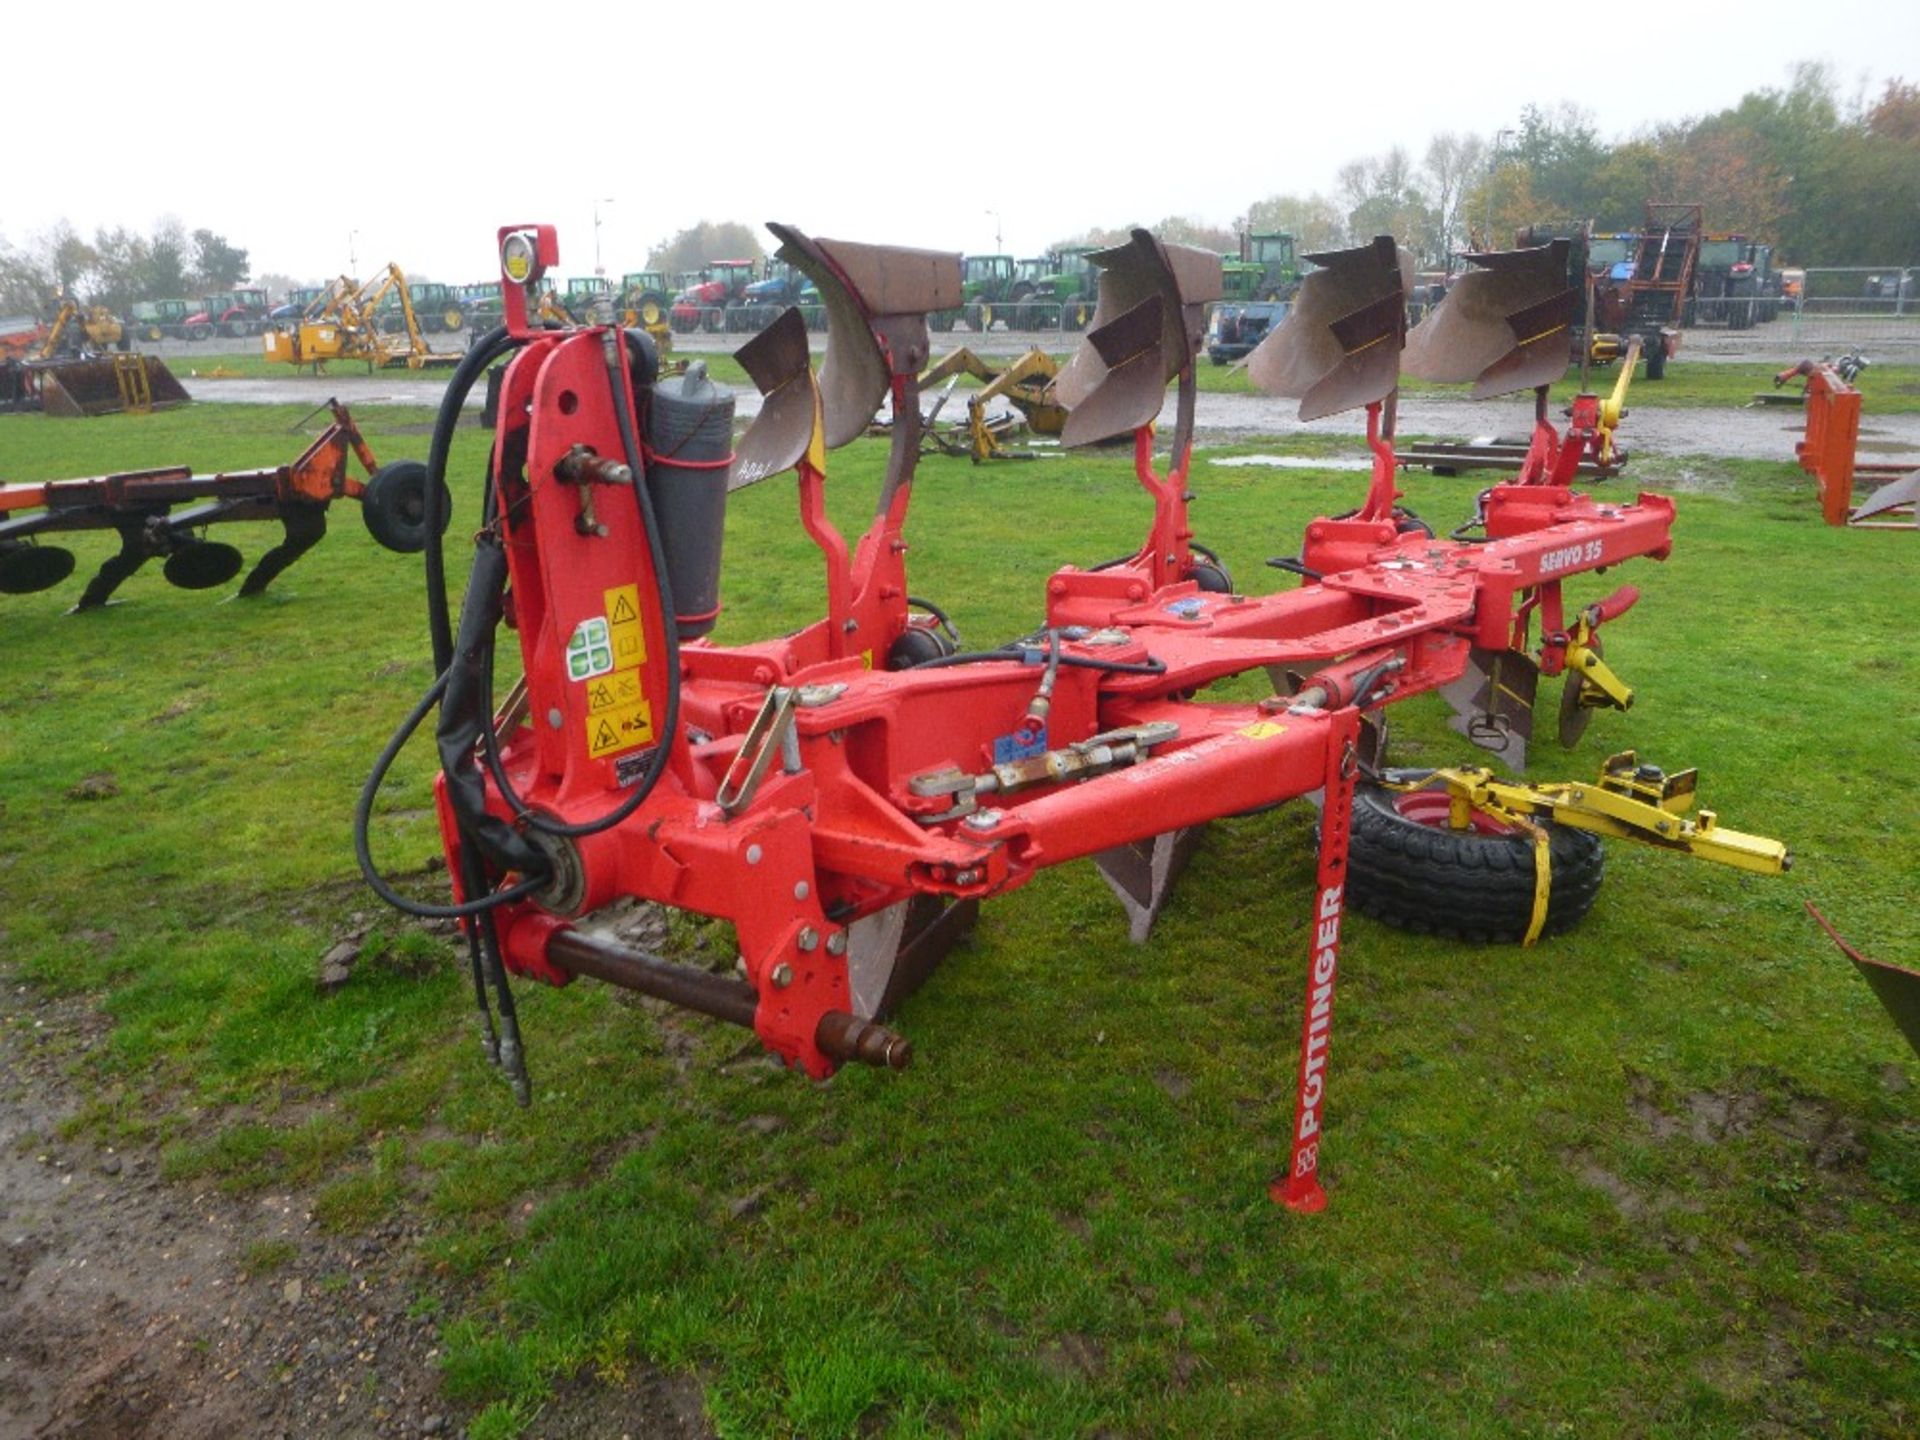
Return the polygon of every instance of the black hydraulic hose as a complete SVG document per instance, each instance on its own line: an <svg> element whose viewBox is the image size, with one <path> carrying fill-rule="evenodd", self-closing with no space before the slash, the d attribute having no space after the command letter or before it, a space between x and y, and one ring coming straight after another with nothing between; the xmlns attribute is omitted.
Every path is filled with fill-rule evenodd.
<svg viewBox="0 0 1920 1440"><path fill-rule="evenodd" d="M947 614L941 607L926 599L908 594L906 599L909 606L923 611L931 615L945 632L957 649L961 642L958 630Z"/></svg>
<svg viewBox="0 0 1920 1440"><path fill-rule="evenodd" d="M423 510L426 539L424 555L430 628L435 674L444 672L453 655L453 629L446 597L442 531L447 518L439 513L453 439L467 396L478 379L493 362L522 342L500 324L472 341L450 378L438 412L430 442Z"/></svg>
<svg viewBox="0 0 1920 1440"><path fill-rule="evenodd" d="M544 875L523 880L502 890L492 891L455 905L435 905L410 899L396 892L381 876L371 856L369 837L372 807L379 790L398 755L445 691L446 677L442 676L429 688L387 742L362 789L355 812L354 835L356 854L364 879L381 899L402 912L425 918L460 919L484 913L500 905L523 898L549 883Z"/></svg>

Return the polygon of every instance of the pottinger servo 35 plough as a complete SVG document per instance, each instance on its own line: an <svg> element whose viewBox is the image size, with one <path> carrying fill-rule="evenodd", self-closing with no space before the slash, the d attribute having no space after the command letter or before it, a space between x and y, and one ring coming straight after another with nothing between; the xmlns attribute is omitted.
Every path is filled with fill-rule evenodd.
<svg viewBox="0 0 1920 1440"><path fill-rule="evenodd" d="M66 579L76 564L72 551L38 542L42 535L88 530L116 530L122 544L90 580L74 609L96 609L150 559L164 557L164 577L176 587L195 590L222 586L241 570L243 559L235 547L205 538L205 528L220 522L280 520L284 538L259 558L238 594L255 597L326 534L326 511L336 498L358 500L368 529L383 546L399 553L416 553L424 547L425 467L415 460L379 466L344 405L329 400L332 422L290 466L197 476L185 465L34 484L0 486L0 593L21 594L46 590ZM369 476L364 483L349 474L348 458L356 458Z"/></svg>
<svg viewBox="0 0 1920 1440"><path fill-rule="evenodd" d="M1438 542L1395 506L1392 407L1405 331L1403 258L1390 241L1321 258L1287 324L1256 357L1255 377L1315 415L1366 405L1377 467L1365 506L1308 527L1296 591L1240 594L1193 543L1186 495L1201 314L1220 289L1219 257L1136 235L1103 255L1097 321L1058 383L1072 445L1133 431L1138 475L1154 504L1147 541L1134 556L1053 577L1043 628L997 651L957 652L930 609L908 598L904 556L929 314L960 303L957 255L825 240L775 225L780 255L816 284L830 316L827 354L817 379L792 311L740 352L764 404L730 456L730 401L696 375L661 382L646 338L603 326L547 331L529 322L528 291L558 256L550 226L500 231L507 325L476 345L448 388L429 468L437 479L466 389L509 354L474 567L456 632L446 611L437 529L429 516L427 562L438 679L385 749L361 797L355 838L370 884L404 909L464 920L488 1045L524 1102L529 1092L507 971L559 984L590 974L753 1029L774 1054L817 1077L850 1060L902 1068L911 1046L885 1022L984 898L1017 888L1044 867L1097 856L1144 929L1163 900L1182 837L1208 821L1319 792L1324 796L1292 1154L1272 1193L1294 1209L1319 1209L1319 1131L1364 717L1392 700L1497 673L1497 658L1524 654L1535 617L1549 662L1563 663L1625 599L1591 605L1570 628L1561 592L1568 577L1669 550L1670 502L1601 504L1543 476L1487 494L1484 543ZM804 526L826 559L827 615L792 634L744 647L712 644L725 490L794 472ZM1496 786L1482 771L1445 776L1464 823L1478 807L1525 836L1567 825L1631 836L1765 872L1785 866L1782 846L1688 817L1691 783L1616 763L1591 787ZM378 876L366 840L372 801L393 757L438 702L439 816L457 895L449 906L406 901ZM591 937L573 922L630 895L730 920L743 977L715 975ZM875 520L851 548L823 506L828 452L859 435L886 399L896 420ZM1566 364L1567 336L1502 316L1482 372L1544 386L1547 352ZM494 638L503 618L518 632L525 677L497 710L491 693ZM1257 702L1198 699L1213 682L1264 668L1293 692ZM1154 422L1177 377L1176 424L1166 473L1155 470Z"/></svg>

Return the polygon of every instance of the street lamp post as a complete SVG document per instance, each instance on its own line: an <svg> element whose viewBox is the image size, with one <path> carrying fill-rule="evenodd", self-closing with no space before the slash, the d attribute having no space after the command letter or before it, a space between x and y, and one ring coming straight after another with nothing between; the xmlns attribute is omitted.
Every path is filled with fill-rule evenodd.
<svg viewBox="0 0 1920 1440"><path fill-rule="evenodd" d="M593 211L593 220L595 255L595 263L594 272L596 276L604 276L605 272L601 255L601 238L600 233L602 222L599 206L615 203L613 196L594 200Z"/></svg>
<svg viewBox="0 0 1920 1440"><path fill-rule="evenodd" d="M1004 250L1001 215L997 210L989 209L984 212L995 220L996 230L996 239L995 250L997 254Z"/></svg>
<svg viewBox="0 0 1920 1440"><path fill-rule="evenodd" d="M358 229L349 231L349 274L354 276L357 281L357 243Z"/></svg>

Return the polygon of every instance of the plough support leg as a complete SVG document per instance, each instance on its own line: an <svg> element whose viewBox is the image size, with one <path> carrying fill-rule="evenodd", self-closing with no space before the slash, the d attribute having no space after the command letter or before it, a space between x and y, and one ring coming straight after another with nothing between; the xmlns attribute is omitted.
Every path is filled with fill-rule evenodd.
<svg viewBox="0 0 1920 1440"><path fill-rule="evenodd" d="M280 507L279 514L285 532L282 541L262 555L243 583L238 595L244 598L256 597L265 591L268 585L325 536L327 525L324 506L311 504L290 504Z"/></svg>
<svg viewBox="0 0 1920 1440"><path fill-rule="evenodd" d="M1338 968L1355 782L1358 772L1359 714L1351 708L1336 715L1327 732L1328 749L1309 963L1302 1028L1297 1095L1287 1172L1270 1185L1270 1198L1296 1212L1313 1213L1324 1208L1328 1200L1319 1179L1319 1152L1334 994Z"/></svg>
<svg viewBox="0 0 1920 1440"><path fill-rule="evenodd" d="M153 554L147 526L150 516L141 514L118 521L115 527L121 537L121 550L105 561L89 582L73 609L77 612L104 606L118 587L139 570Z"/></svg>

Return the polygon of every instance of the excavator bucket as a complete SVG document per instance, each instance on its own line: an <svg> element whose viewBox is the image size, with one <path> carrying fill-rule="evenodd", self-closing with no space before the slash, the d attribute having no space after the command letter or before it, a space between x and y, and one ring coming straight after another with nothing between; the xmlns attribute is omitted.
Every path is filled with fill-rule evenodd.
<svg viewBox="0 0 1920 1440"><path fill-rule="evenodd" d="M1878 960L1868 957L1845 939L1810 900L1805 908L1859 971L1915 1052L1920 1056L1920 971Z"/></svg>
<svg viewBox="0 0 1920 1440"><path fill-rule="evenodd" d="M75 418L172 408L189 403L190 397L162 359L145 355L124 355L110 358L61 362L38 367L42 408L48 416Z"/></svg>
<svg viewBox="0 0 1920 1440"><path fill-rule="evenodd" d="M1267 394L1300 399L1299 419L1312 420L1384 400L1397 386L1405 327L1405 295L1412 282L1413 256L1385 235L1366 246L1305 256L1321 268L1307 275L1285 320L1248 356L1248 372L1253 384Z"/></svg>
<svg viewBox="0 0 1920 1440"><path fill-rule="evenodd" d="M1567 285L1568 241L1556 240L1544 247L1466 255L1473 268L1459 278L1445 299L1408 336L1402 364L1409 375L1439 383L1473 383L1473 398L1480 399L1550 384L1564 374L1571 358L1570 331L1579 311L1580 293Z"/></svg>
<svg viewBox="0 0 1920 1440"><path fill-rule="evenodd" d="M1167 380L1164 370L1164 304L1159 294L1150 294L1131 309L1089 332L1073 360L1082 376L1096 375L1092 386L1071 402L1061 444L1072 447L1100 441L1152 422L1162 408ZM1090 357L1090 363L1081 364L1082 355Z"/></svg>
<svg viewBox="0 0 1920 1440"><path fill-rule="evenodd" d="M1099 269L1097 302L1088 334L1056 381L1056 393L1069 410L1080 405L1103 383L1108 365L1091 336L1112 325L1152 297L1160 300L1159 321L1161 329L1156 348L1161 366L1161 388L1192 360L1204 331L1205 307L1223 296L1223 271L1219 255L1192 247L1160 242L1145 229L1136 229L1128 243L1088 256Z"/></svg>
<svg viewBox="0 0 1920 1440"><path fill-rule="evenodd" d="M918 375L929 351L926 314L961 305L960 258L954 253L811 238L793 227L769 221L768 228L782 243L777 255L814 282L828 316L828 344L819 375L826 448L837 448L862 435L888 393L893 374Z"/></svg>
<svg viewBox="0 0 1920 1440"><path fill-rule="evenodd" d="M736 357L764 397L760 411L737 442L729 489L738 489L789 470L806 456L817 469L824 464L823 397L812 373L807 330L799 309L790 306L769 326L736 352Z"/></svg>

